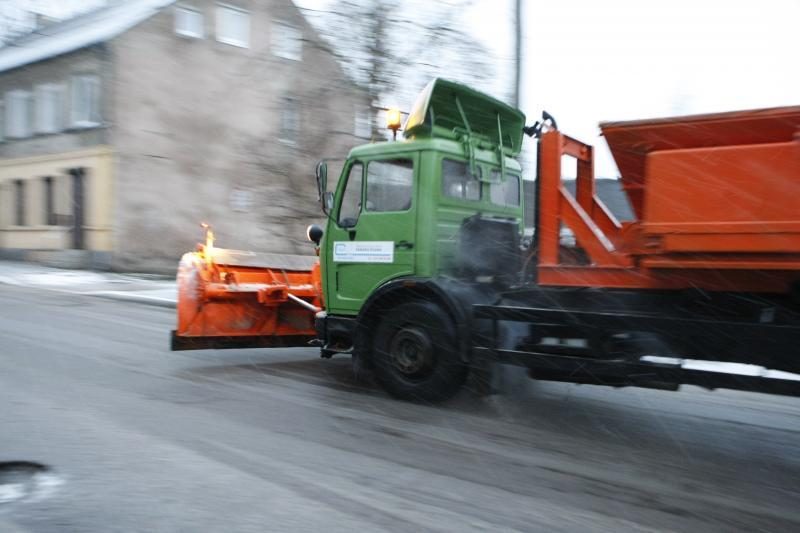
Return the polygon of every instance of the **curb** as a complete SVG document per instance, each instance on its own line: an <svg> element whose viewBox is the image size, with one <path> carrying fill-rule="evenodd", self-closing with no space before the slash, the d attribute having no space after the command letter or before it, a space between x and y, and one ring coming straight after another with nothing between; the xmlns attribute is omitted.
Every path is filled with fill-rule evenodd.
<svg viewBox="0 0 800 533"><path fill-rule="evenodd" d="M149 296L145 296L133 293L128 294L120 292L93 292L89 293L76 293L90 296L94 296L111 300L129 302L158 307L172 309L176 308L177 302L169 299Z"/></svg>
<svg viewBox="0 0 800 533"><path fill-rule="evenodd" d="M30 288L61 293L104 298L107 299L165 308L174 309L177 307L177 302L171 299L142 295L131 292L127 293L120 291L89 291L87 292L67 290L53 287L37 286L33 286L9 281L0 276L0 285L4 285L25 288Z"/></svg>

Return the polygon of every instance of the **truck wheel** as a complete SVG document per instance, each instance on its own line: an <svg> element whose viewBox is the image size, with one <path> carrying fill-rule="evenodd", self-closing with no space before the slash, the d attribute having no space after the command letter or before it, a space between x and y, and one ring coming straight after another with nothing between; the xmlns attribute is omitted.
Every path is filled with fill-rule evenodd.
<svg viewBox="0 0 800 533"><path fill-rule="evenodd" d="M438 305L428 302L409 302L388 310L379 323L373 338L373 367L376 380L390 394L403 400L433 402L445 400L455 394L464 383L467 373L467 368L458 353L456 336L452 322Z"/></svg>

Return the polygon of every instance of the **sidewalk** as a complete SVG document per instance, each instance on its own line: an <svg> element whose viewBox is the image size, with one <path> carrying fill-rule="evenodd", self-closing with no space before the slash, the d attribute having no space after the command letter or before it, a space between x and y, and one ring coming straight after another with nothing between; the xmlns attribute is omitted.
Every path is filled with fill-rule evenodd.
<svg viewBox="0 0 800 533"><path fill-rule="evenodd" d="M0 261L0 284L38 288L76 294L82 294L171 308L175 307L177 299L176 282L163 277L145 274L126 274L60 269L30 263L6 261Z"/></svg>

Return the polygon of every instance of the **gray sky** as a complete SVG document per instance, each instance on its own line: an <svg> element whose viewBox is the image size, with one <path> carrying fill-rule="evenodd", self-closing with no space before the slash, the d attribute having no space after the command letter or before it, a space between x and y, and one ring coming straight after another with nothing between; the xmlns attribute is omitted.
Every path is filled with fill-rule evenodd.
<svg viewBox="0 0 800 533"><path fill-rule="evenodd" d="M571 0L567 2L527 2L523 110L532 116L544 107L557 117L560 128L572 136L604 147L598 153L597 173L607 176L616 175L616 169L596 128L597 122L786 105L800 105L800 71L798 67L800 0L677 0L663 1L617 0ZM475 20L491 16L488 9Z"/></svg>

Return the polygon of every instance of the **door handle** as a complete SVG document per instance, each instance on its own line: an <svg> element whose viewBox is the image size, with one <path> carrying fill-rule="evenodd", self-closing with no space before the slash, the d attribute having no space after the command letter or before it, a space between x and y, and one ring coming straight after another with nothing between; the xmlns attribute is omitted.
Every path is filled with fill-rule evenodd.
<svg viewBox="0 0 800 533"><path fill-rule="evenodd" d="M396 243L395 248L401 249L399 248L408 249L413 249L414 245L414 244L405 240L403 240Z"/></svg>

